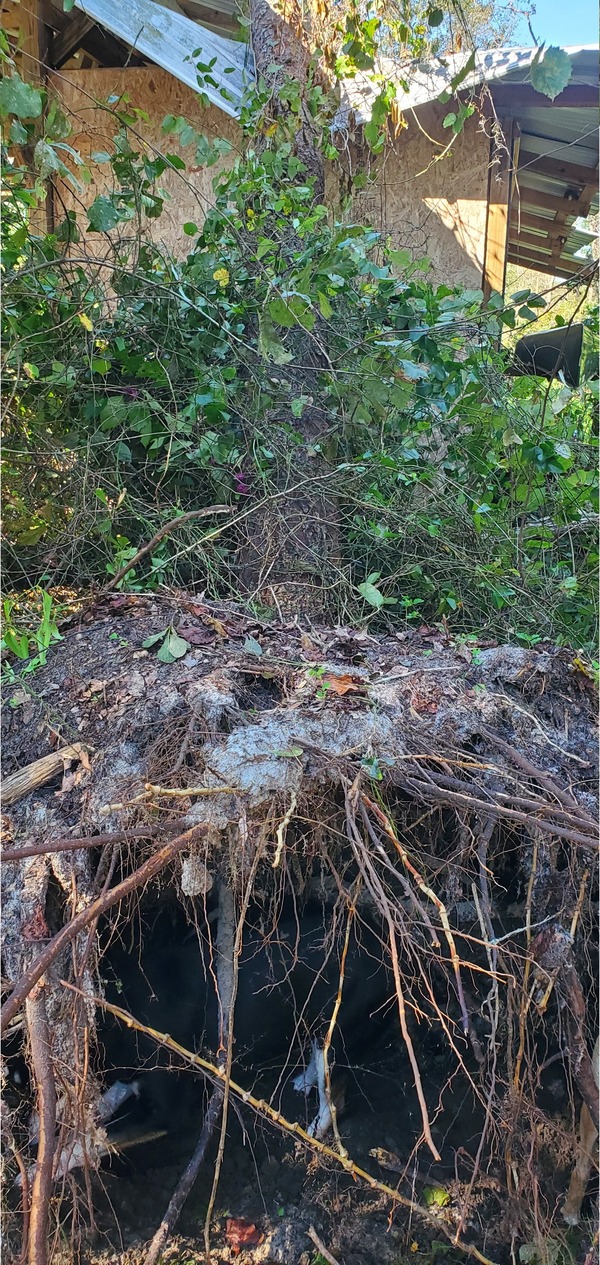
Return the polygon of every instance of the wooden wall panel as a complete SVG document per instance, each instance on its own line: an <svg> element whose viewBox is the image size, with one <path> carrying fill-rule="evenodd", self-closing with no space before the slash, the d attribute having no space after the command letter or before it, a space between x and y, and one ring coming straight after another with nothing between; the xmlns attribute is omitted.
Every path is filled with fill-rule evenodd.
<svg viewBox="0 0 600 1265"><path fill-rule="evenodd" d="M489 141L474 118L468 120L462 134L457 137L450 151L439 161L435 160L448 145L451 133L442 124L449 107L434 103L419 109L418 120L413 116L407 116L408 127L400 131L380 163L376 183L354 200L353 218L369 223L391 237L394 246L410 248L415 258L428 255L432 263L431 276L435 282L477 288L482 285L487 209Z"/></svg>
<svg viewBox="0 0 600 1265"><path fill-rule="evenodd" d="M431 261L434 282L481 287L484 267L489 158L489 140L472 118L442 161L434 160L448 144L449 134L442 124L446 109L437 104L420 108L418 124L413 118L378 162L376 178L355 200L347 218L371 225L389 237L394 245L409 248L416 259L427 254ZM169 196L161 218L144 222L144 233L177 257L187 252L190 244L181 227L188 220L201 225L206 207L212 202L212 181L219 170L233 161L242 141L239 125L215 107L203 108L192 91L159 68L127 68L55 72L48 83L72 118L74 129L71 142L84 159L94 151L109 151L116 128L113 118L95 102L126 92L132 106L146 111L149 121L140 123L139 130L151 150L178 152L174 140L161 134L161 121L167 113L184 116L211 138L221 136L233 143L233 153L218 166L203 169L191 164L181 178L176 172L165 172L158 184ZM112 168L92 165L93 181L83 194L86 203L112 188ZM339 202L336 168L330 164L326 185L326 200L333 208ZM101 234L91 234L86 240L86 249L104 257L106 244ZM62 184L59 193L68 209L82 205L79 196ZM182 154L191 163L191 150ZM57 218L64 213L57 202Z"/></svg>
<svg viewBox="0 0 600 1265"><path fill-rule="evenodd" d="M145 219L142 224L143 234L178 258L189 251L191 239L183 233L183 224L189 221L201 225L207 208L213 201L212 182L220 170L234 160L239 149L241 134L238 124L213 106L202 107L194 93L166 72L156 67L93 69L54 73L49 76L49 88L60 100L73 125L69 142L86 161L93 152L112 152L114 136L118 130L117 121L98 103L112 96L128 95L130 106L146 111L148 121L141 120L137 129L152 158L159 152L180 153L188 165L185 172L166 171L156 184L166 195L164 210L159 219ZM222 137L234 146L231 155L210 168L195 165L193 146L181 151L172 136L164 136L161 131L162 120L167 114L182 115L210 139ZM114 179L111 165L91 162L92 183L84 189L83 200L88 206L99 194L112 192ZM56 203L56 220L64 216L64 208L78 210L83 198L62 181ZM86 252L105 256L106 244L103 235L93 233L86 238ZM127 234L127 225L119 225L115 231L120 237ZM132 224L129 232L136 233L137 226Z"/></svg>

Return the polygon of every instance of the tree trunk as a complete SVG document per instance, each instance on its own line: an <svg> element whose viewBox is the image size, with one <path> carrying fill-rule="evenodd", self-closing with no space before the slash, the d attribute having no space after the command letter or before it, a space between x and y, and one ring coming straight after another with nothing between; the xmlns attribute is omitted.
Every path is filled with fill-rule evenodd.
<svg viewBox="0 0 600 1265"><path fill-rule="evenodd" d="M290 410L280 411L267 421L273 433L278 432L278 465L274 491L279 494L289 488L289 495L278 495L272 505L251 519L250 534L239 553L239 577L242 591L285 616L302 615L315 619L326 618L332 587L339 575L339 537L338 508L334 493L329 493L329 467L322 450L328 424L324 411L318 407L319 371L328 367L325 324L319 316L311 334L298 325L288 342L294 353L293 363L285 367L285 377L290 385L289 401L300 396L309 397L300 419L294 418ZM280 102L279 87L290 77L307 86L311 70L311 41L298 0L284 0L278 13L269 0L250 0L251 34L257 76L263 79L272 90L270 110L274 123L283 118L286 106ZM294 129L294 151L305 167L298 180L313 179L315 203L324 201L324 164L313 119L305 103ZM298 443L286 438L286 427L292 427L302 440ZM269 144L267 139L256 137L255 148ZM293 233L290 229L290 245L293 249Z"/></svg>

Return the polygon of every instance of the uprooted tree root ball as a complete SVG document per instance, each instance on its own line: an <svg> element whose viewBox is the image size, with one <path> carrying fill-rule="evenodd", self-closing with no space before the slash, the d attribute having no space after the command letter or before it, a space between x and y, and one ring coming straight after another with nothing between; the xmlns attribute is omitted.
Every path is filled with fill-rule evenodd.
<svg viewBox="0 0 600 1265"><path fill-rule="evenodd" d="M333 1259L351 1265L398 1261L407 1252L432 1262L441 1240L457 1260L542 1260L549 1250L586 1254L590 1222L579 1136L580 1103L595 1120L597 1089L592 1054L598 1011L593 964L597 946L596 789L593 686L582 662L565 649L456 645L436 631L376 637L349 628L300 630L180 594L175 597L114 596L74 617L46 667L6 689L4 726L3 989L6 1244L14 1261L113 1260L202 1259L299 1263Z"/></svg>

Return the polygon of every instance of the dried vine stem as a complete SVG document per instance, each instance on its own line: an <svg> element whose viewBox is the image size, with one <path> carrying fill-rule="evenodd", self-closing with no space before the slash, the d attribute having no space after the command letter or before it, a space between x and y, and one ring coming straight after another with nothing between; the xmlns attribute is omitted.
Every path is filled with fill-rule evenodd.
<svg viewBox="0 0 600 1265"><path fill-rule="evenodd" d="M486 1257L473 1245L455 1241L455 1234L443 1222L421 1205L402 1195L398 1191L374 1177L350 1159L320 1140L309 1135L298 1122L291 1122L264 1100L259 1099L232 1079L227 1072L203 1057L186 1049L168 1035L144 1025L128 1012L98 997L89 997L85 998L115 1016L132 1029L148 1036L192 1065L202 1069L212 1079L222 1082L226 1089L269 1121L300 1140L306 1147L322 1157L333 1160L352 1176L359 1179L376 1191L383 1194L428 1224L437 1233L442 1232L457 1250L484 1265L495 1265ZM74 992L82 992L63 979L62 984Z"/></svg>
<svg viewBox="0 0 600 1265"><path fill-rule="evenodd" d="M27 1258L29 1265L48 1265L48 1223L49 1207L52 1190L56 1121L56 1088L45 996L46 985L39 981L26 1000L26 1017L30 1042L32 1070L37 1089L37 1097L39 1120L39 1135L36 1165L31 1194L28 1253Z"/></svg>
<svg viewBox="0 0 600 1265"><path fill-rule="evenodd" d="M114 589L127 574L134 569L145 556L150 553L165 536L189 521L218 514L229 514L233 513L233 507L224 505L217 505L187 512L175 518L164 524L148 543L139 549L132 559L121 567L104 587L102 592L106 593Z"/></svg>
<svg viewBox="0 0 600 1265"><path fill-rule="evenodd" d="M239 794L239 788L230 786L208 787L167 788L147 782L144 791L129 801L105 805L100 810L100 815L106 815L115 811L124 811L155 796L160 796L173 798L204 797L216 794Z"/></svg>
<svg viewBox="0 0 600 1265"><path fill-rule="evenodd" d="M469 1023L460 970L460 962L445 905L437 895L425 882L411 861L405 848L398 838L390 820L380 807L371 800L363 793L360 800L371 812L380 824L398 852L405 867L411 875L419 888L434 904L443 927L454 972L458 997L461 1010L462 1025L466 1035L469 1031Z"/></svg>
<svg viewBox="0 0 600 1265"><path fill-rule="evenodd" d="M363 842L359 834L354 817L351 799L358 782L346 791L346 818L348 837L350 841L360 870L377 903L382 916L387 923L390 949L401 1031L411 1065L415 1087L421 1113L423 1135L436 1162L441 1158L433 1140L426 1102L419 1067L407 1024L406 1009L396 939L396 930L388 902L378 875L372 868L367 872L365 866Z"/></svg>
<svg viewBox="0 0 600 1265"><path fill-rule="evenodd" d="M17 861L35 856L48 855L64 851L70 851L113 844L126 843L132 841L149 839L166 834L175 833L181 829L181 822L175 823L164 823L159 826L139 828L76 838L66 838L49 841L45 844L28 846L17 849L8 849L0 852L0 863Z"/></svg>
<svg viewBox="0 0 600 1265"><path fill-rule="evenodd" d="M171 860L198 836L206 833L208 826L198 825L188 830L155 853L140 867L114 888L106 892L79 913L57 933L20 979L0 1011L0 1033L3 1033L37 983L62 950L77 936L80 931L136 889L155 877Z"/></svg>

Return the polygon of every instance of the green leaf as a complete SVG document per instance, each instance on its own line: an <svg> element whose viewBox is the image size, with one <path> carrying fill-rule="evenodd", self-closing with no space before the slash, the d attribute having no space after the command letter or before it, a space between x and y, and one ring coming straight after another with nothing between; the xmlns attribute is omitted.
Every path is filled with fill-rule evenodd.
<svg viewBox="0 0 600 1265"><path fill-rule="evenodd" d="M572 75L572 66L570 58L564 49L552 46L548 48L539 60L535 60L532 66L530 75L531 83L535 90L553 100L561 93L568 84Z"/></svg>
<svg viewBox="0 0 600 1265"><path fill-rule="evenodd" d="M165 639L166 633L169 631L164 629L158 633L150 636L142 644L142 648L149 649L159 642L161 642Z"/></svg>
<svg viewBox="0 0 600 1265"><path fill-rule="evenodd" d="M190 649L190 643L180 636L170 628L158 652L157 658L164 663L171 663L185 656Z"/></svg>
<svg viewBox="0 0 600 1265"><path fill-rule="evenodd" d="M268 305L268 312L272 319L276 324L285 328L293 328L297 325L297 320L286 303L281 298L277 298L270 301Z"/></svg>
<svg viewBox="0 0 600 1265"><path fill-rule="evenodd" d="M330 319L333 314L333 308L327 296L322 292L318 290L318 301L321 314L325 320Z"/></svg>
<svg viewBox="0 0 600 1265"><path fill-rule="evenodd" d="M451 126L456 123L457 115L453 112L449 112L445 117L442 124L445 129Z"/></svg>
<svg viewBox="0 0 600 1265"><path fill-rule="evenodd" d="M113 228L119 223L121 216L110 199L103 195L97 197L88 210L88 219L90 230L95 231L108 231Z"/></svg>
<svg viewBox="0 0 600 1265"><path fill-rule="evenodd" d="M41 179L45 179L53 173L61 170L64 165L58 157L52 145L42 139L36 143L34 151L34 164L39 173Z"/></svg>
<svg viewBox="0 0 600 1265"><path fill-rule="evenodd" d="M504 430L502 437L502 442L505 447L508 447L512 445L522 445L523 441L516 431L511 427L509 427Z"/></svg>
<svg viewBox="0 0 600 1265"><path fill-rule="evenodd" d="M28 138L28 133L26 127L16 119L13 119L11 123L9 134L11 142L15 144L23 144L27 142Z"/></svg>
<svg viewBox="0 0 600 1265"><path fill-rule="evenodd" d="M448 1191L441 1187L432 1186L423 1188L423 1201L426 1207L445 1207L450 1201L450 1196Z"/></svg>
<svg viewBox="0 0 600 1265"><path fill-rule="evenodd" d="M375 585L366 581L357 586L358 591L365 600L374 608L379 609L385 605L385 597Z"/></svg>
<svg viewBox="0 0 600 1265"><path fill-rule="evenodd" d="M106 374L110 368L110 361L104 358L98 358L92 360L91 368L93 373Z"/></svg>
<svg viewBox="0 0 600 1265"><path fill-rule="evenodd" d="M444 11L439 8L434 8L427 11L427 21L430 28L435 28L441 25L444 19Z"/></svg>
<svg viewBox="0 0 600 1265"><path fill-rule="evenodd" d="M261 313L259 320L259 327L258 350L263 359L281 365L288 363L292 360L292 353L288 352L281 342L267 313Z"/></svg>
<svg viewBox="0 0 600 1265"><path fill-rule="evenodd" d="M300 418L302 414L309 397L304 395L291 400L291 409L292 413L295 418Z"/></svg>
<svg viewBox="0 0 600 1265"><path fill-rule="evenodd" d="M187 222L183 224L183 231L185 235L191 236L195 236L199 232L199 228L195 223L191 222Z"/></svg>
<svg viewBox="0 0 600 1265"><path fill-rule="evenodd" d="M246 653L259 657L263 655L263 650L259 642L253 636L247 636L244 642L243 648Z"/></svg>
<svg viewBox="0 0 600 1265"><path fill-rule="evenodd" d="M24 82L19 74L15 73L9 78L5 76L0 83L0 116L15 115L21 119L29 119L38 118L42 111L42 95L39 90Z"/></svg>
<svg viewBox="0 0 600 1265"><path fill-rule="evenodd" d="M301 756L304 752L303 748L299 746L293 746L289 748L277 751L273 753L279 757L292 758Z"/></svg>
<svg viewBox="0 0 600 1265"><path fill-rule="evenodd" d="M103 164L111 161L111 155L105 151L92 151L90 155L91 160L99 164Z"/></svg>
<svg viewBox="0 0 600 1265"><path fill-rule="evenodd" d="M476 62L475 52L472 52L464 66L453 78L450 87L452 93L455 93L460 85L475 68Z"/></svg>
<svg viewBox="0 0 600 1265"><path fill-rule="evenodd" d="M75 4L75 0L63 0L63 12L67 13L71 12Z"/></svg>

